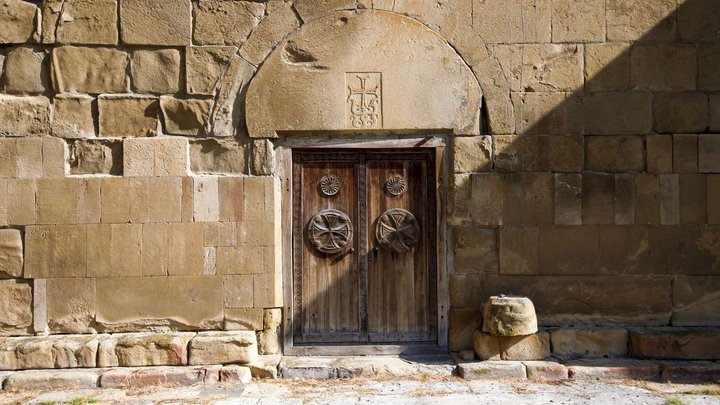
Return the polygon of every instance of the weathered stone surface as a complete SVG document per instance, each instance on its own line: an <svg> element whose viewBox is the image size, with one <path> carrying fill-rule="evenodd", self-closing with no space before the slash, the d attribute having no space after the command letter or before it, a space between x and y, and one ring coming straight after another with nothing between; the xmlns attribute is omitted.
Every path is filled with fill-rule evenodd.
<svg viewBox="0 0 720 405"><path fill-rule="evenodd" d="M708 224L720 224L720 205L714 203L720 200L720 176L716 175L708 175L707 178L707 203L708 211L707 216L708 220Z"/></svg>
<svg viewBox="0 0 720 405"><path fill-rule="evenodd" d="M544 332L537 333L525 336L496 336L484 333L479 330L474 333L473 339L475 352L481 360L540 360L550 356L550 338L548 333Z"/></svg>
<svg viewBox="0 0 720 405"><path fill-rule="evenodd" d="M86 1L81 0L48 0L43 3L42 12L42 43L80 44L115 45L118 41L117 16L117 0L109 0Z"/></svg>
<svg viewBox="0 0 720 405"><path fill-rule="evenodd" d="M297 357L283 356L278 367L280 375L284 378L300 378L327 379L334 378L338 375L335 366L335 358L329 357Z"/></svg>
<svg viewBox="0 0 720 405"><path fill-rule="evenodd" d="M654 135L648 135L646 138L646 149L647 171L650 173L669 173L673 171L673 140L672 136Z"/></svg>
<svg viewBox="0 0 720 405"><path fill-rule="evenodd" d="M126 389L137 389L154 386L186 386L204 383L207 375L210 371L208 368L196 367L156 367L144 368L116 369L104 372L100 378L100 386L103 388Z"/></svg>
<svg viewBox="0 0 720 405"><path fill-rule="evenodd" d="M119 10L121 39L124 44L145 45L183 46L191 44L191 20L192 8L190 0L170 0L159 3L149 0L121 0Z"/></svg>
<svg viewBox="0 0 720 405"><path fill-rule="evenodd" d="M589 44L585 45L585 71L586 89L593 92L608 91L623 91L629 89L630 79L630 52L627 44L621 43L601 43L599 44Z"/></svg>
<svg viewBox="0 0 720 405"><path fill-rule="evenodd" d="M552 42L601 42L605 40L605 30L606 26L605 17L605 4L592 0L563 0L553 4L552 25Z"/></svg>
<svg viewBox="0 0 720 405"><path fill-rule="evenodd" d="M527 380L527 373L524 364L518 361L484 361L482 362L476 362L462 363L458 364L458 371L461 377L466 380Z"/></svg>
<svg viewBox="0 0 720 405"><path fill-rule="evenodd" d="M37 6L29 2L17 0L3 0L0 4L0 24L3 28L0 34L0 44L24 43L33 41L38 39L37 27L38 19L38 10Z"/></svg>
<svg viewBox="0 0 720 405"><path fill-rule="evenodd" d="M49 77L46 63L46 51L27 47L18 47L10 50L7 54L4 66L3 82L4 92L9 93L36 94L45 92L49 87Z"/></svg>
<svg viewBox="0 0 720 405"><path fill-rule="evenodd" d="M524 361L523 363L526 368L527 376L528 380L537 381L561 381L566 380L569 378L567 366L551 361Z"/></svg>
<svg viewBox="0 0 720 405"><path fill-rule="evenodd" d="M696 1L685 1L679 3L678 12L678 31L681 40L688 42L720 42L720 36L718 33L720 30L720 5L712 0L698 0Z"/></svg>
<svg viewBox="0 0 720 405"><path fill-rule="evenodd" d="M261 308L239 308L229 309L225 309L225 330L242 330L255 331L263 329L263 324L264 310Z"/></svg>
<svg viewBox="0 0 720 405"><path fill-rule="evenodd" d="M0 229L0 278L21 278L23 267L23 244L21 235L19 230L11 229Z"/></svg>
<svg viewBox="0 0 720 405"><path fill-rule="evenodd" d="M537 274L539 271L539 232L537 227L524 227L506 226L500 229L499 244L500 242L500 274Z"/></svg>
<svg viewBox="0 0 720 405"><path fill-rule="evenodd" d="M269 140L265 139L261 139L252 141L252 162L253 174L257 175L268 176L275 174L275 152L273 143Z"/></svg>
<svg viewBox="0 0 720 405"><path fill-rule="evenodd" d="M251 331L234 331L232 332L204 332L199 334L190 341L189 348L190 353L189 362L190 365L214 364L246 364L251 363L257 359L258 349L255 333Z"/></svg>
<svg viewBox="0 0 720 405"><path fill-rule="evenodd" d="M95 137L95 130L92 109L93 97L80 95L56 95L53 99L53 114L51 127L52 135L64 138L86 138Z"/></svg>
<svg viewBox="0 0 720 405"><path fill-rule="evenodd" d="M549 45L523 45L523 57L521 86L524 92L554 92L579 90L583 85L583 48L577 45L570 45L553 44Z"/></svg>
<svg viewBox="0 0 720 405"><path fill-rule="evenodd" d="M250 137L276 138L276 131L309 130L367 130L366 125L387 130L417 130L425 128L448 128L459 134L477 134L479 130L480 89L472 73L453 50L436 34L416 21L392 13L373 11L365 11L358 13L338 13L312 21L285 39L266 61L249 87L246 102L247 125ZM362 74L345 72L377 72L369 80L381 80L380 101L382 112L373 125L353 121L348 109L350 104L336 101L348 99L348 88L361 86ZM360 43L351 39L357 31L366 29L373 35ZM252 35L241 51L245 50L266 22L272 20L272 13ZM379 46L365 46L377 37ZM441 59L448 61L444 66L431 62ZM374 88L372 82L366 82L367 87ZM392 72L404 72L400 76ZM415 86L420 81L424 86ZM331 42L326 38L337 38Z"/></svg>
<svg viewBox="0 0 720 405"><path fill-rule="evenodd" d="M282 320L282 309L278 308L264 309L264 315L263 330L256 333L258 345L258 353L265 355L272 355L277 354L280 350L280 327Z"/></svg>
<svg viewBox="0 0 720 405"><path fill-rule="evenodd" d="M585 137L586 153L587 158L586 167L590 170L594 171L607 172L643 171L645 167L644 151L645 145L644 138L640 136L591 136Z"/></svg>
<svg viewBox="0 0 720 405"><path fill-rule="evenodd" d="M534 2L524 1L516 2L494 3L475 0L472 5L473 28L477 30L478 35L487 43L525 43L550 42L551 34L551 3L546 1ZM402 2L396 2L396 11L405 11L408 15L423 14L427 13L434 16L435 8L422 2L408 1ZM424 8L430 9L425 12Z"/></svg>
<svg viewBox="0 0 720 405"><path fill-rule="evenodd" d="M634 48L631 55L631 84L634 89L660 91L692 91L696 89L697 71L696 52L695 48L683 47L672 47L667 46L639 46Z"/></svg>
<svg viewBox="0 0 720 405"><path fill-rule="evenodd" d="M37 208L37 224L70 224L75 223L77 219L78 183L77 179L39 179L37 182L36 200Z"/></svg>
<svg viewBox="0 0 720 405"><path fill-rule="evenodd" d="M216 97L216 102L211 114L212 133L216 136L221 137L228 137L236 135L241 128L244 128L244 103L245 97L240 96L245 92L248 85L255 72L255 67L236 54L231 60L230 64L221 82L220 88Z"/></svg>
<svg viewBox="0 0 720 405"><path fill-rule="evenodd" d="M552 343L553 355L563 359L574 358L591 358L614 357L623 357L627 355L628 339L628 334L626 329L605 328L587 329L560 329L551 331L550 335Z"/></svg>
<svg viewBox="0 0 720 405"><path fill-rule="evenodd" d="M180 51L173 49L164 49L162 50L137 50L132 52L130 60L132 87L134 91L141 93L151 93L158 94L177 93L180 89L180 66L181 62Z"/></svg>
<svg viewBox="0 0 720 405"><path fill-rule="evenodd" d="M203 0L198 2L193 2L194 10L194 30L193 37L194 43L202 45L230 45L239 46L243 44L253 30L263 18L265 13L265 2L249 2L214 0Z"/></svg>
<svg viewBox="0 0 720 405"><path fill-rule="evenodd" d="M459 173L489 171L492 166L492 142L490 137L477 136L475 137L459 137L453 138L452 145L453 167L454 172Z"/></svg>
<svg viewBox="0 0 720 405"><path fill-rule="evenodd" d="M123 142L123 153L124 175L133 177L156 176L183 176L187 175L187 165L188 143L186 139L173 137L161 137L146 139L125 139Z"/></svg>
<svg viewBox="0 0 720 405"><path fill-rule="evenodd" d="M266 8L266 16L252 33L248 39L243 45L240 51L241 55L248 61L256 66L260 64L282 39L287 33L299 27L300 23L291 4L280 1L268 1Z"/></svg>
<svg viewBox="0 0 720 405"><path fill-rule="evenodd" d="M222 278L214 276L187 276L183 277L153 277L105 278L97 280L97 296L104 298L98 301L96 321L106 330L137 330L141 328L153 326L172 326L176 329L207 329L221 326L223 317Z"/></svg>
<svg viewBox="0 0 720 405"><path fill-rule="evenodd" d="M607 3L607 39L611 41L671 41L675 39L676 23L674 16L677 5L675 0L643 0L630 2L621 0L612 0Z"/></svg>
<svg viewBox="0 0 720 405"><path fill-rule="evenodd" d="M52 57L52 78L55 91L63 93L72 92L98 94L103 93L125 93L128 87L126 71L127 67L127 54L123 51L110 48L94 48L70 46L64 46L53 49Z"/></svg>
<svg viewBox="0 0 720 405"><path fill-rule="evenodd" d="M468 197L464 203L468 208L472 207L470 214L473 222L479 225L496 225L503 224L504 220L506 193L507 195L507 175L491 173L479 173L470 175L470 193L462 197L458 195L456 198Z"/></svg>
<svg viewBox="0 0 720 405"><path fill-rule="evenodd" d="M252 363L248 365L254 378L265 378L274 379L278 377L278 366L283 356L279 355L267 355L265 356L260 356Z"/></svg>
<svg viewBox="0 0 720 405"><path fill-rule="evenodd" d="M698 136L698 171L702 173L720 173L720 135L708 135L702 134Z"/></svg>
<svg viewBox="0 0 720 405"><path fill-rule="evenodd" d="M579 136L525 136L521 138L521 149L524 171L572 172L578 172L582 171L584 162L584 138Z"/></svg>
<svg viewBox="0 0 720 405"><path fill-rule="evenodd" d="M100 374L98 370L35 370L31 371L17 372L9 376L5 382L5 390L10 391L30 390L35 391L50 391L74 389L96 389L100 378Z"/></svg>
<svg viewBox="0 0 720 405"><path fill-rule="evenodd" d="M245 366L238 366L232 365L223 367L220 371L220 382L239 383L246 384L251 382L252 378L252 373L250 368Z"/></svg>
<svg viewBox="0 0 720 405"><path fill-rule="evenodd" d="M712 360L720 357L720 349L717 344L717 340L720 335L720 329L714 328L693 329L673 328L657 328L655 329L646 329L630 330L630 336L632 347L632 352L637 358L654 359L675 359Z"/></svg>
<svg viewBox="0 0 720 405"><path fill-rule="evenodd" d="M32 305L32 289L29 283L17 280L0 280L0 305L3 309L0 313L0 335L6 335L27 334L33 322Z"/></svg>
<svg viewBox="0 0 720 405"><path fill-rule="evenodd" d="M52 351L52 356L55 368L92 368L96 367L96 363L98 347L101 340L107 337L106 335L62 335L53 340ZM53 339L46 337L40 337L36 339Z"/></svg>
<svg viewBox="0 0 720 405"><path fill-rule="evenodd" d="M70 144L70 173L79 175L86 174L107 174L118 175L122 174L123 158L122 141L82 141L78 140Z"/></svg>
<svg viewBox="0 0 720 405"><path fill-rule="evenodd" d="M484 305L483 327L483 331L494 335L505 336L514 336L529 335L537 332L537 319L535 313L535 308L532 301L526 297L510 296L491 296Z"/></svg>
<svg viewBox="0 0 720 405"><path fill-rule="evenodd" d="M18 369L46 369L54 367L54 361L52 349L56 339L55 338L31 337L17 340L15 347Z"/></svg>
<svg viewBox="0 0 720 405"><path fill-rule="evenodd" d="M720 63L720 45L714 44L712 45L699 46L698 51L698 90L705 91L716 91L720 90L720 74L716 68Z"/></svg>
<svg viewBox="0 0 720 405"><path fill-rule="evenodd" d="M67 278L47 279L47 325L51 333L94 333L93 327L96 309L95 280L87 278L77 278L73 279Z"/></svg>
<svg viewBox="0 0 720 405"><path fill-rule="evenodd" d="M135 136L135 137L154 136L158 134L158 129L159 121L158 117L159 111L159 104L157 98L144 96L122 95L114 96L104 95L99 97L98 101L99 111L99 136L104 137Z"/></svg>
<svg viewBox="0 0 720 405"><path fill-rule="evenodd" d="M596 93L572 95L567 100L567 129L569 133L576 134L605 135L627 134L632 135L651 133L653 103L650 94L642 93L610 92L606 93Z"/></svg>
<svg viewBox="0 0 720 405"><path fill-rule="evenodd" d="M473 335L476 330L482 326L482 315L480 310L471 308L466 309L460 308L451 308L449 312L449 347L451 351L457 351L473 348Z"/></svg>
<svg viewBox="0 0 720 405"><path fill-rule="evenodd" d="M552 92L523 92L513 94L512 99L514 107L517 111L515 116L516 120L516 130L518 134L564 134L566 129L566 115L565 94Z"/></svg>
<svg viewBox="0 0 720 405"><path fill-rule="evenodd" d="M190 141L190 168L193 173L198 174L248 174L248 168L247 145L232 141L210 140Z"/></svg>
<svg viewBox="0 0 720 405"><path fill-rule="evenodd" d="M164 334L148 333L130 333L128 334L115 334L102 340L98 350L98 367L115 367L119 366L126 367L177 365L186 365L188 356L188 342L196 335L192 333L168 333Z"/></svg>
<svg viewBox="0 0 720 405"><path fill-rule="evenodd" d="M663 361L661 364L662 369L661 373L662 377L662 381L679 382L707 382L716 381L720 376L720 366L717 362L703 361Z"/></svg>
<svg viewBox="0 0 720 405"><path fill-rule="evenodd" d="M231 46L208 46L200 47L194 46L186 48L186 89L189 94L198 95L214 95L218 85L227 71L232 59L238 49Z"/></svg>
<svg viewBox="0 0 720 405"><path fill-rule="evenodd" d="M498 273L498 255L497 234L494 229L484 228L480 228L473 226L453 227L455 267L455 272L459 274L464 273Z"/></svg>
<svg viewBox="0 0 720 405"><path fill-rule="evenodd" d="M555 174L555 193L554 197L555 211L555 225L580 225L582 221L582 174Z"/></svg>
<svg viewBox="0 0 720 405"><path fill-rule="evenodd" d="M660 366L657 362L652 362L633 360L581 360L572 362L566 363L569 373L569 379L583 381L597 381L617 379L624 379L643 380L658 381L660 378Z"/></svg>
<svg viewBox="0 0 720 405"><path fill-rule="evenodd" d="M708 100L707 95L695 93L678 93L676 94L664 94L655 96L653 104L653 118L654 116L653 129L659 133L683 133L690 134L703 132L708 125Z"/></svg>
<svg viewBox="0 0 720 405"><path fill-rule="evenodd" d="M673 310L672 323L673 326L720 326L720 297L717 293L720 289L720 278L716 277L691 276L689 277L678 277L673 284L673 302L674 306Z"/></svg>
<svg viewBox="0 0 720 405"><path fill-rule="evenodd" d="M31 136L43 135L49 133L50 117L50 107L48 98L42 96L22 97L6 95L0 95L0 136L12 137Z"/></svg>
<svg viewBox="0 0 720 405"><path fill-rule="evenodd" d="M192 136L198 136L207 133L208 116L212 105L212 100L206 99L180 99L170 96L160 96L160 107L162 111L164 119L164 126L166 134Z"/></svg>

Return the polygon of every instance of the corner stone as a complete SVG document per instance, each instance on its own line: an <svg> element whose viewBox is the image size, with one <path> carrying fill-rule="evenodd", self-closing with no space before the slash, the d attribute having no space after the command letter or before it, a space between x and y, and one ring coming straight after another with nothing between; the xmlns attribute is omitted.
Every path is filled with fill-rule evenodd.
<svg viewBox="0 0 720 405"><path fill-rule="evenodd" d="M236 332L213 332L201 333L191 340L189 347L190 354L189 365L215 364L246 364L251 363L257 359L258 354L256 337L254 331L238 331Z"/></svg>

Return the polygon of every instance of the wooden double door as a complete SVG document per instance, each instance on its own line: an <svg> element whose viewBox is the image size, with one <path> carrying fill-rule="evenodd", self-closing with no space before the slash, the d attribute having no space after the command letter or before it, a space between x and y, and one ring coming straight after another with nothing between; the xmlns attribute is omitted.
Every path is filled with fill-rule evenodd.
<svg viewBox="0 0 720 405"><path fill-rule="evenodd" d="M436 170L434 149L405 150L293 150L293 317L292 321L294 345L343 345L437 343L437 289Z"/></svg>

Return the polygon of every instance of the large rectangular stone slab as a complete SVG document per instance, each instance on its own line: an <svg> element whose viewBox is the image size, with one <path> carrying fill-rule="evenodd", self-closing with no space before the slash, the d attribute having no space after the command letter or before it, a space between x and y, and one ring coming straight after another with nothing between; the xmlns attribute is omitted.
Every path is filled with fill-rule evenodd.
<svg viewBox="0 0 720 405"><path fill-rule="evenodd" d="M673 284L673 307L672 326L720 326L720 297L717 293L720 289L720 277L706 276L690 276L686 277L678 277Z"/></svg>
<svg viewBox="0 0 720 405"><path fill-rule="evenodd" d="M140 333L114 334L103 339L100 343L98 351L98 367L106 367L173 366L188 365L188 342L196 335L192 333L175 333Z"/></svg>
<svg viewBox="0 0 720 405"><path fill-rule="evenodd" d="M589 381L595 381L624 379L658 381L660 377L661 368L659 363L650 361L626 360L588 360L584 361L577 361L566 363L569 373L570 380Z"/></svg>
<svg viewBox="0 0 720 405"><path fill-rule="evenodd" d="M205 383L206 375L210 370L202 367L151 367L149 368L140 368L116 369L104 372L100 379L100 386L103 388L126 389L137 389L154 386L160 386L164 385L173 386L186 386Z"/></svg>
<svg viewBox="0 0 720 405"><path fill-rule="evenodd" d="M52 59L53 86L56 91L61 93L72 92L96 94L105 93L122 93L127 91L127 54L123 51L111 48L95 48L71 46L62 46L53 50ZM102 65L102 69L97 68Z"/></svg>
<svg viewBox="0 0 720 405"><path fill-rule="evenodd" d="M257 358L258 353L256 336L254 331L238 331L234 332L204 332L199 334L192 339L189 344L189 350L190 354L189 361L189 365L220 364L248 364L254 362Z"/></svg>
<svg viewBox="0 0 720 405"><path fill-rule="evenodd" d="M628 351L628 334L626 329L616 328L603 328L585 329L565 328L550 331L551 341L553 349L553 355L562 358L589 358L622 357L626 356Z"/></svg>
<svg viewBox="0 0 720 405"><path fill-rule="evenodd" d="M101 373L97 370L33 370L31 371L16 372L9 376L5 382L5 390L10 391L30 390L35 391L40 390L45 391L79 389L97 389Z"/></svg>
<svg viewBox="0 0 720 405"><path fill-rule="evenodd" d="M18 280L0 280L0 307L4 309L0 313L0 335L7 335L28 334L33 323L32 304L33 297L31 284L27 282Z"/></svg>
<svg viewBox="0 0 720 405"><path fill-rule="evenodd" d="M646 329L630 330L630 336L633 354L637 357L648 359L695 360L712 360L720 358L720 348L717 343L720 338L720 329L716 328L655 328L653 329Z"/></svg>
<svg viewBox="0 0 720 405"><path fill-rule="evenodd" d="M466 380L527 380L527 374L525 366L522 362L516 361L482 361L484 362L462 363L458 364L458 371L461 377Z"/></svg>
<svg viewBox="0 0 720 405"><path fill-rule="evenodd" d="M207 329L220 327L223 320L222 276L178 276L176 277L120 277L97 279L97 295L104 298L98 301L97 322L104 329L117 331L132 330L153 326L172 326L177 329Z"/></svg>

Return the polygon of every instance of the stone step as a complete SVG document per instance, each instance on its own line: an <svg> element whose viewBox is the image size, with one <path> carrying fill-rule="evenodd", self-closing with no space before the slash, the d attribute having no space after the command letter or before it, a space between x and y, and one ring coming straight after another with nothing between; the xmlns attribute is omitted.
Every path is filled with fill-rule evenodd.
<svg viewBox="0 0 720 405"><path fill-rule="evenodd" d="M416 355L403 357L389 356L347 356L343 357L325 356L284 356L279 367L281 378L316 379L350 378L355 377L405 377L422 375L439 376L451 376L456 366L452 359L449 355Z"/></svg>
<svg viewBox="0 0 720 405"><path fill-rule="evenodd" d="M630 338L632 349L632 353L635 357L647 359L692 360L716 360L720 358L720 328L668 328L655 328L630 330Z"/></svg>

